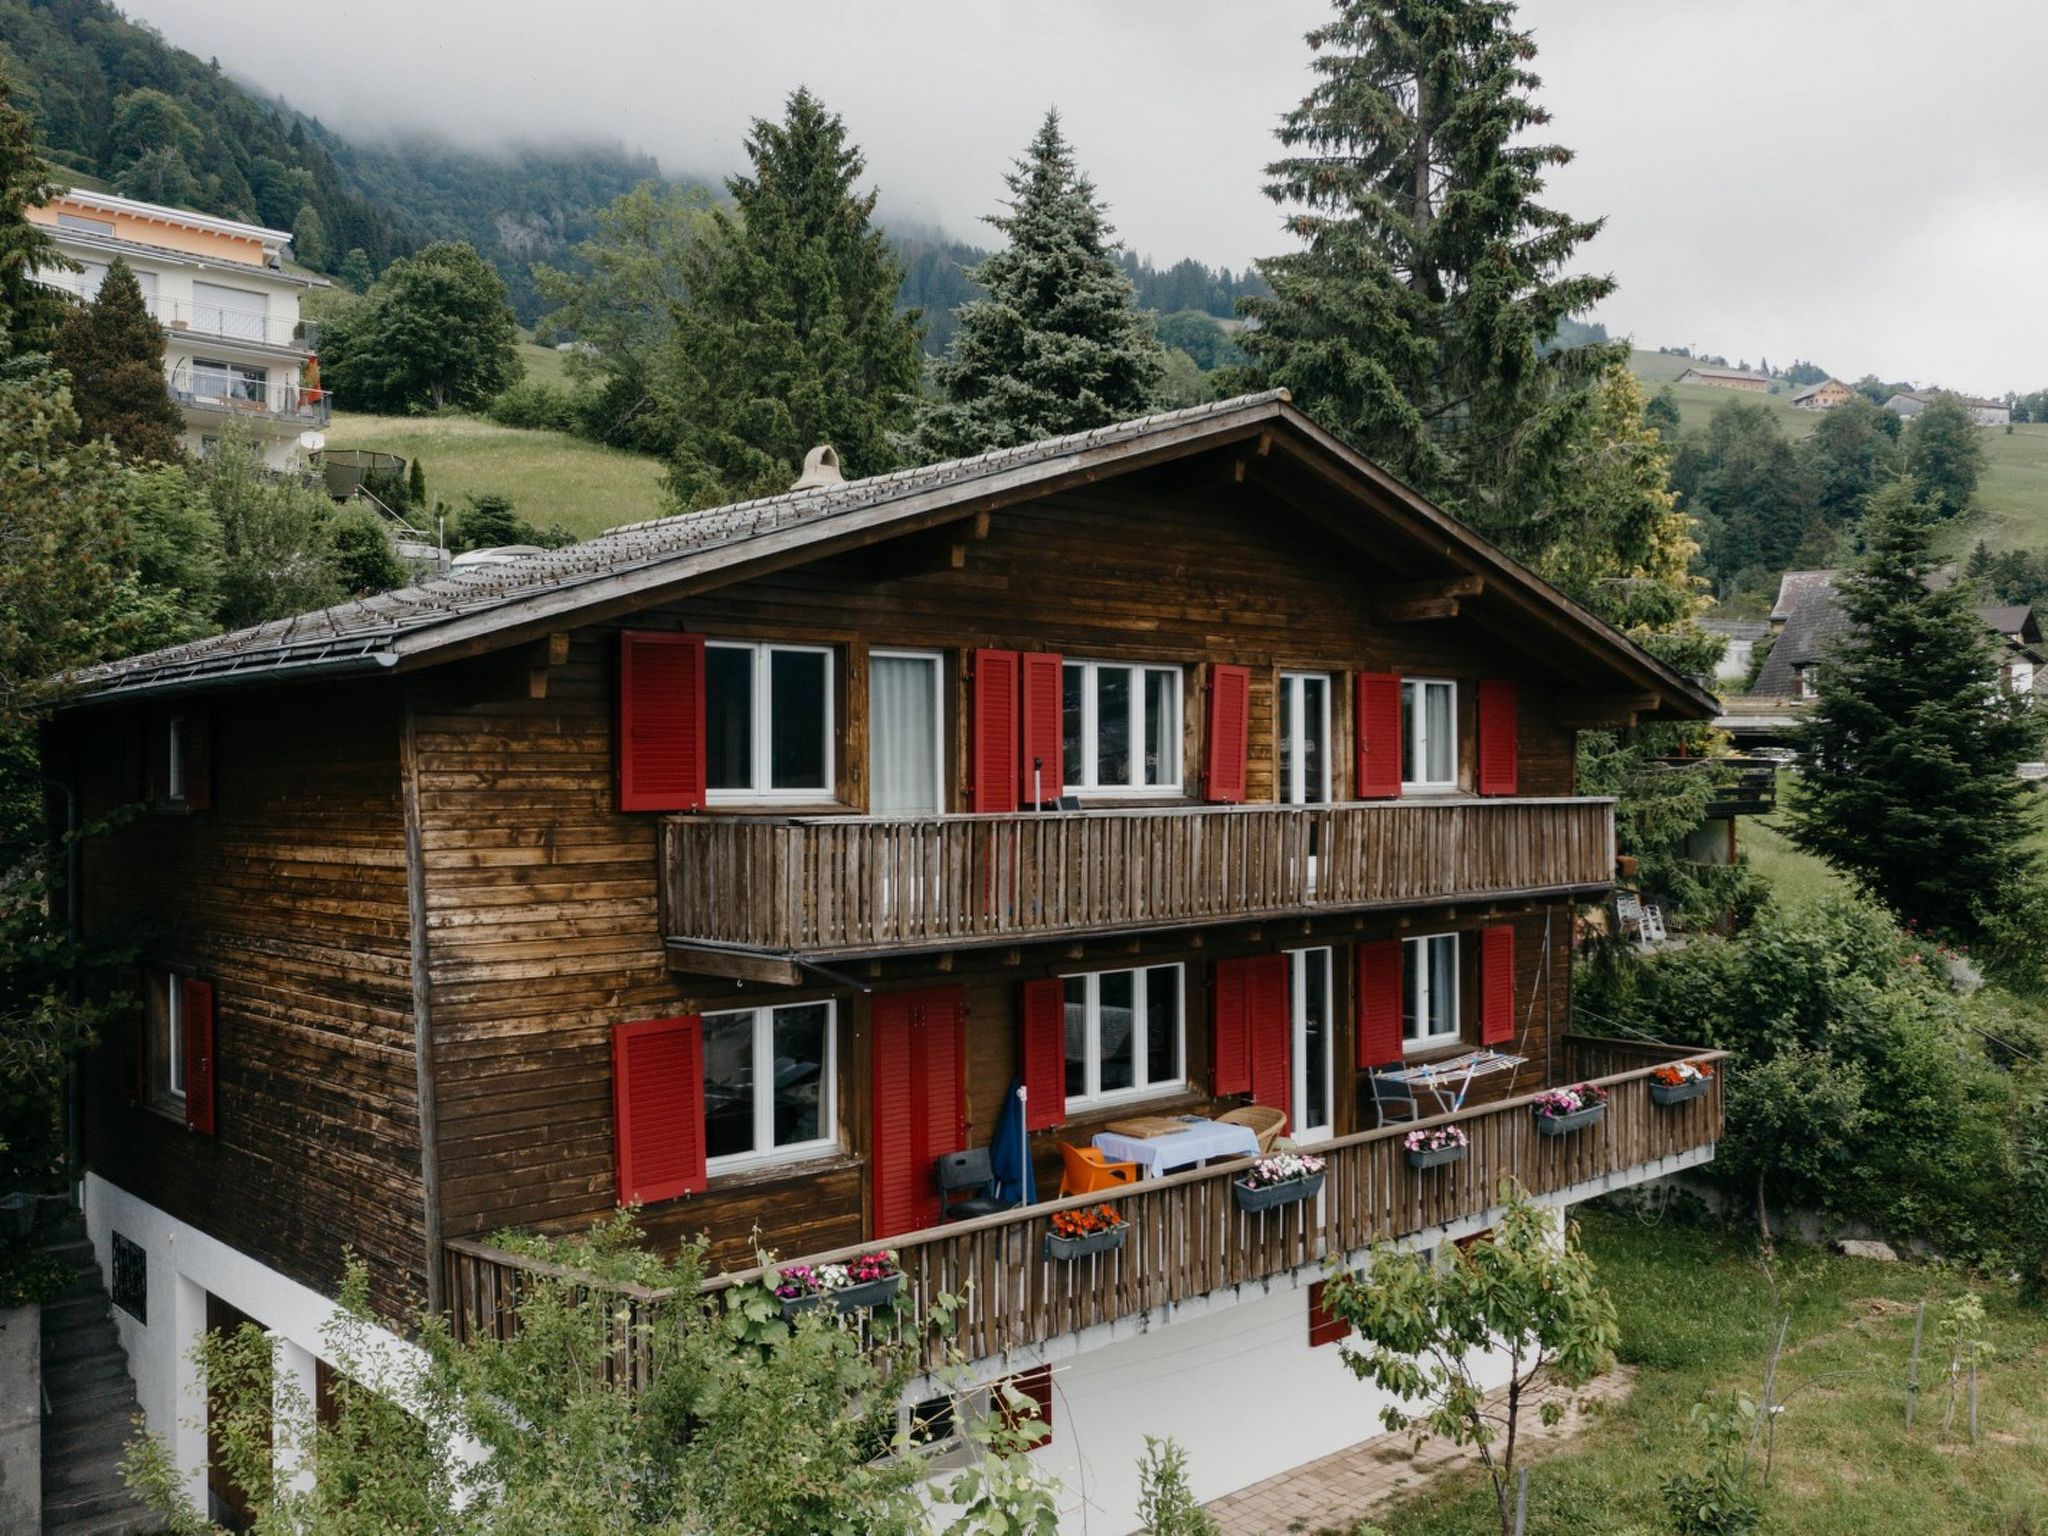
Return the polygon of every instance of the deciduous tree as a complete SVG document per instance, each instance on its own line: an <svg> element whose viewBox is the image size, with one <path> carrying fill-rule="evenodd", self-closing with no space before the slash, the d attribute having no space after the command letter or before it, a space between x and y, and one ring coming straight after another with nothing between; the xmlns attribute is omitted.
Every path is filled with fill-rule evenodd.
<svg viewBox="0 0 2048 1536"><path fill-rule="evenodd" d="M918 453L925 460L960 456L1077 431L1144 414L1153 402L1165 361L1149 319L1135 308L1132 284L1113 258L1117 243L1092 183L1079 171L1054 109L1005 180L1011 193L1005 212L987 216L1008 243L967 274L986 294L960 307L950 349L933 370L940 397L928 410L917 434Z"/></svg>
<svg viewBox="0 0 2048 1536"><path fill-rule="evenodd" d="M1973 501L1985 458L1976 423L1968 408L1951 396L1939 395L1907 424L1903 434L1904 466L1918 482L1928 502L1940 516L1954 517L1967 510Z"/></svg>
<svg viewBox="0 0 2048 1536"><path fill-rule="evenodd" d="M344 405L359 410L420 413L452 406L478 411L524 373L517 352L517 328L501 277L465 242L441 242L392 264L365 296L342 307L323 332L321 358L323 378Z"/></svg>
<svg viewBox="0 0 2048 1536"><path fill-rule="evenodd" d="M1259 368L1321 422L1513 552L1527 557L1542 546L1541 509L1566 484L1567 463L1591 405L1591 385L1614 351L1601 346L1545 348L1565 321L1611 293L1612 279L1565 271L1600 222L1576 219L1541 202L1547 174L1571 160L1570 150L1540 138L1550 114L1536 101L1535 45L1506 0L1339 0L1334 18L1308 35L1316 84L1278 131L1286 155L1269 167L1268 195L1284 207L1301 248L1261 264L1274 293L1243 303L1256 325L1242 340Z"/></svg>

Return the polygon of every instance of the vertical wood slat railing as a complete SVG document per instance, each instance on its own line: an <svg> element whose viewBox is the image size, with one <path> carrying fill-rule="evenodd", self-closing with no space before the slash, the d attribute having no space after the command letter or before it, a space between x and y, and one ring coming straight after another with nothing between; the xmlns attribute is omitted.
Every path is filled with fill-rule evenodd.
<svg viewBox="0 0 2048 1536"><path fill-rule="evenodd" d="M1416 1123L1457 1123L1470 1138L1465 1160L1434 1169L1410 1168L1402 1144L1410 1123L1347 1136L1310 1149L1326 1161L1326 1184L1316 1200L1250 1216L1237 1210L1231 1185L1244 1163L1183 1172L1108 1193L1079 1196L801 1258L812 1265L846 1259L886 1246L897 1252L924 1368L995 1357L1060 1336L1311 1266L1385 1242L1483 1215L1497 1204L1501 1180L1511 1177L1533 1196L1586 1185L1714 1144L1723 1124L1723 1083L1718 1069L1706 1096L1673 1106L1654 1105L1648 1092L1652 1067L1667 1061L1723 1062L1721 1052L1567 1036L1565 1061L1610 1092L1603 1122L1556 1138L1539 1133L1526 1095ZM449 1242L448 1294L457 1332L505 1333L520 1278L491 1270L536 1269L533 1262L472 1241ZM1050 1261L1041 1252L1051 1213L1104 1203L1115 1205L1130 1228L1123 1249L1077 1261ZM962 1298L946 1337L922 1326L941 1296ZM768 1271L757 1269L714 1277L709 1292L760 1281ZM655 1296L649 1292L621 1309L629 1324Z"/></svg>
<svg viewBox="0 0 2048 1536"><path fill-rule="evenodd" d="M1615 858L1611 799L1581 798L1366 802L1316 806L1143 807L1004 816L774 818L724 815L668 817L661 830L663 933L674 940L773 951L823 954L1275 916L1298 912L1601 887L1610 881Z"/></svg>

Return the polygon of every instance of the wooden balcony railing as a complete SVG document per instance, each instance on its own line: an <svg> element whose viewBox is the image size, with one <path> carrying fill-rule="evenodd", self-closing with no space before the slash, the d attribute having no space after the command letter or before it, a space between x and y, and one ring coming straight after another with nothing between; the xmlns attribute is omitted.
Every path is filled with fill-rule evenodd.
<svg viewBox="0 0 2048 1536"><path fill-rule="evenodd" d="M1485 1214L1496 1206L1502 1179L1512 1178L1534 1196L1599 1186L1682 1154L1711 1150L1723 1125L1723 1081L1719 1068L1704 1097L1663 1107L1650 1099L1650 1071L1659 1063L1683 1059L1721 1063L1722 1053L1635 1042L1565 1037L1563 1082L1598 1081L1611 1095L1603 1122L1557 1138L1538 1133L1527 1095L1418 1123L1458 1123L1470 1138L1466 1159L1434 1170L1411 1168L1402 1145L1409 1123L1357 1134L1311 1148L1326 1164L1326 1186L1313 1201L1250 1215L1237 1210L1231 1186L1243 1162L1150 1179L1115 1193L1074 1197L820 1254L788 1256L815 1265L890 1247L905 1271L904 1303L917 1326L921 1367L933 1371L956 1357L979 1360L1275 1276ZM448 1243L448 1291L456 1332L505 1332L523 1274L544 1266L474 1242ZM1119 1209L1130 1229L1123 1249L1074 1262L1044 1258L1043 1242L1052 1212L1106 1202ZM661 1296L651 1292L629 1297L620 1312L623 1339ZM945 1337L923 1326L941 1296L961 1298ZM767 1271L757 1269L715 1277L707 1290L760 1282Z"/></svg>
<svg viewBox="0 0 2048 1536"><path fill-rule="evenodd" d="M677 942L788 954L845 955L1463 899L1595 889L1611 882L1614 859L1612 801L1598 797L1350 803L1314 807L1244 806L1105 809L1032 815L909 818L676 816L662 823L663 932Z"/></svg>

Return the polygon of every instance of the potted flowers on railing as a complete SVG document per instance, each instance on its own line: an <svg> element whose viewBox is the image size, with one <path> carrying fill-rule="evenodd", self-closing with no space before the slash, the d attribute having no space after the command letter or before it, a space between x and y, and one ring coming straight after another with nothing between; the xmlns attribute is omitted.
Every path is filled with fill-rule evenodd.
<svg viewBox="0 0 2048 1536"><path fill-rule="evenodd" d="M1686 1061L1656 1066L1650 1073L1650 1096L1654 1103L1661 1105L1673 1105L1703 1096L1708 1091L1713 1075L1712 1066Z"/></svg>
<svg viewBox="0 0 2048 1536"><path fill-rule="evenodd" d="M1409 1165L1416 1168L1428 1168L1457 1162L1465 1157L1469 1141L1466 1132L1456 1124L1408 1131L1403 1143Z"/></svg>
<svg viewBox="0 0 2048 1536"><path fill-rule="evenodd" d="M1108 1204L1056 1212L1050 1219L1050 1229L1043 1248L1048 1259L1071 1261L1095 1254L1118 1250L1123 1247L1128 1233L1128 1227L1123 1217Z"/></svg>
<svg viewBox="0 0 2048 1536"><path fill-rule="evenodd" d="M1237 1206L1241 1211L1256 1212L1307 1200L1320 1191L1325 1179L1324 1161L1318 1157L1285 1151L1258 1160L1245 1175L1233 1181Z"/></svg>
<svg viewBox="0 0 2048 1536"><path fill-rule="evenodd" d="M1554 1136L1561 1136L1598 1122L1604 1117L1608 1096L1604 1089L1593 1083L1580 1083L1572 1086L1548 1090L1535 1096L1531 1104L1539 1133Z"/></svg>
<svg viewBox="0 0 2048 1536"><path fill-rule="evenodd" d="M902 1284L903 1276L894 1250L878 1250L846 1262L817 1265L793 1264L782 1268L775 1289L785 1319L794 1319L798 1314L829 1302L840 1314L892 1304Z"/></svg>

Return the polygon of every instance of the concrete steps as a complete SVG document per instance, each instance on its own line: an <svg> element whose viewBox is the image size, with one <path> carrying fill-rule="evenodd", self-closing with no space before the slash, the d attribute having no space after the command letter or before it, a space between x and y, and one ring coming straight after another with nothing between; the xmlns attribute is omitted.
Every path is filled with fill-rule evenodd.
<svg viewBox="0 0 2048 1536"><path fill-rule="evenodd" d="M138 1405L108 1298L81 1223L74 1217L46 1246L73 1273L70 1283L42 1310L42 1371L49 1406L42 1426L43 1536L152 1536L163 1529L160 1520L137 1501L121 1477L118 1466L136 1430Z"/></svg>

